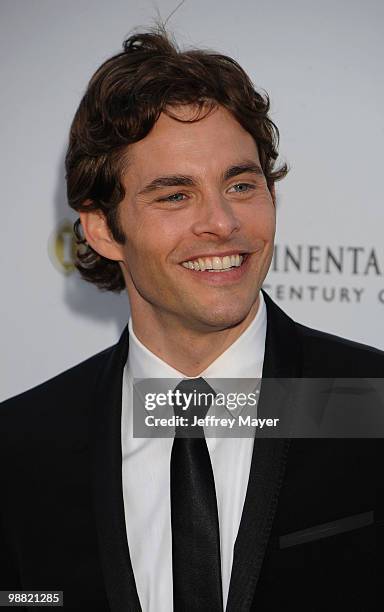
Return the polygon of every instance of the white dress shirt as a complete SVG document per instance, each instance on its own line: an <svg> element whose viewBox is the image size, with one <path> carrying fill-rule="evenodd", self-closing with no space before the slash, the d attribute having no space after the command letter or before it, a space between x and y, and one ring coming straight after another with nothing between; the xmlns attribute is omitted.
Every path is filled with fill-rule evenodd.
<svg viewBox="0 0 384 612"><path fill-rule="evenodd" d="M122 412L122 478L126 528L130 554L138 594L143 612L173 612L171 512L170 501L170 461L173 438L133 438L132 399L133 379L153 378L182 379L186 377L148 350L134 335L131 318L129 324L129 354L123 377ZM217 499L220 535L223 599L225 608L227 600L233 559L233 549L239 526L248 482L254 438L206 437L213 470ZM199 375L205 379L234 378L261 378L263 365L266 333L266 308L261 291L258 311L253 321L235 342Z"/></svg>

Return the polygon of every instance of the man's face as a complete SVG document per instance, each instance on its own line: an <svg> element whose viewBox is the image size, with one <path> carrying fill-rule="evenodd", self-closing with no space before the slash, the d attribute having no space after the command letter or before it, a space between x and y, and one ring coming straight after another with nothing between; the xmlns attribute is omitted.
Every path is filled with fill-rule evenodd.
<svg viewBox="0 0 384 612"><path fill-rule="evenodd" d="M225 109L219 107L206 117L194 123L181 122L162 114L149 135L128 148L128 165L123 178L126 195L119 208L120 223L126 236L126 245L119 246L121 263L129 296L133 318L153 316L159 321L167 322L174 330L180 327L203 331L212 331L231 327L240 323L257 307L258 293L270 265L275 228L275 206L260 167L258 151L253 139ZM195 117L195 108L179 107L171 112L184 119Z"/></svg>

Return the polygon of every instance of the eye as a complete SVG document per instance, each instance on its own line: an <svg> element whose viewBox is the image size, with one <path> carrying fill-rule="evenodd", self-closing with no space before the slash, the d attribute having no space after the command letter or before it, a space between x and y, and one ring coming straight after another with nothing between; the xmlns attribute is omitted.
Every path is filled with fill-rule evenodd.
<svg viewBox="0 0 384 612"><path fill-rule="evenodd" d="M184 200L185 194L179 192L170 195L163 198L160 198L156 201L163 202L174 202L176 203L181 202Z"/></svg>
<svg viewBox="0 0 384 612"><path fill-rule="evenodd" d="M247 183L239 183L232 186L229 191L232 189L236 189L236 193L245 193L256 188L255 185Z"/></svg>

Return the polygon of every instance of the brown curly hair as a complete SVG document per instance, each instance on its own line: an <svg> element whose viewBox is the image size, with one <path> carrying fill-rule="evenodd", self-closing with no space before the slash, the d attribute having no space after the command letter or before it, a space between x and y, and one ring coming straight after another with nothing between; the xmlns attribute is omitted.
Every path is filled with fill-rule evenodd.
<svg viewBox="0 0 384 612"><path fill-rule="evenodd" d="M127 146L144 138L150 131L162 112L172 116L171 108L178 105L194 105L200 110L208 106L208 111L218 105L224 106L253 137L257 145L261 164L269 189L289 172L286 164L274 169L279 138L278 129L268 116L270 98L257 92L248 76L236 61L229 57L209 50L197 49L181 51L162 25L146 32L131 34L123 44L123 51L104 62L92 77L72 122L65 163L66 167L67 193L69 205L77 211L101 210L105 216L112 235L117 242L124 244L125 237L119 225L118 206L125 194L121 179L127 156ZM80 220L75 221L74 229L78 244L76 266L84 279L95 284L101 289L119 292L125 288L125 282L118 262L102 257L87 244L82 234ZM195 121L207 115L199 113Z"/></svg>

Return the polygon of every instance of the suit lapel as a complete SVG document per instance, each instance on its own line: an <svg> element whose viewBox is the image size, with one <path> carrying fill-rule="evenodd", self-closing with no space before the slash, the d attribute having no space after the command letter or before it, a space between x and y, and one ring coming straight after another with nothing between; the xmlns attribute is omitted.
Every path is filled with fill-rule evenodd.
<svg viewBox="0 0 384 612"><path fill-rule="evenodd" d="M289 439L255 438L249 479L240 526L234 549L234 557L226 612L247 612L251 607L275 513L289 447ZM301 368L301 353L294 322L277 307L263 291L267 309L267 330L263 374L263 378L291 378L300 376ZM279 412L289 400L289 389L280 384L270 385L263 388L262 384L258 410L258 414L262 414L266 407L273 405Z"/></svg>
<svg viewBox="0 0 384 612"><path fill-rule="evenodd" d="M122 485L121 420L123 370L128 356L128 331L126 327L119 342L112 350L96 384L94 405L92 409L90 439L91 437L91 471L93 498L100 555L107 594L112 612L120 612L126 610L137 612L141 610L129 553L126 531Z"/></svg>

